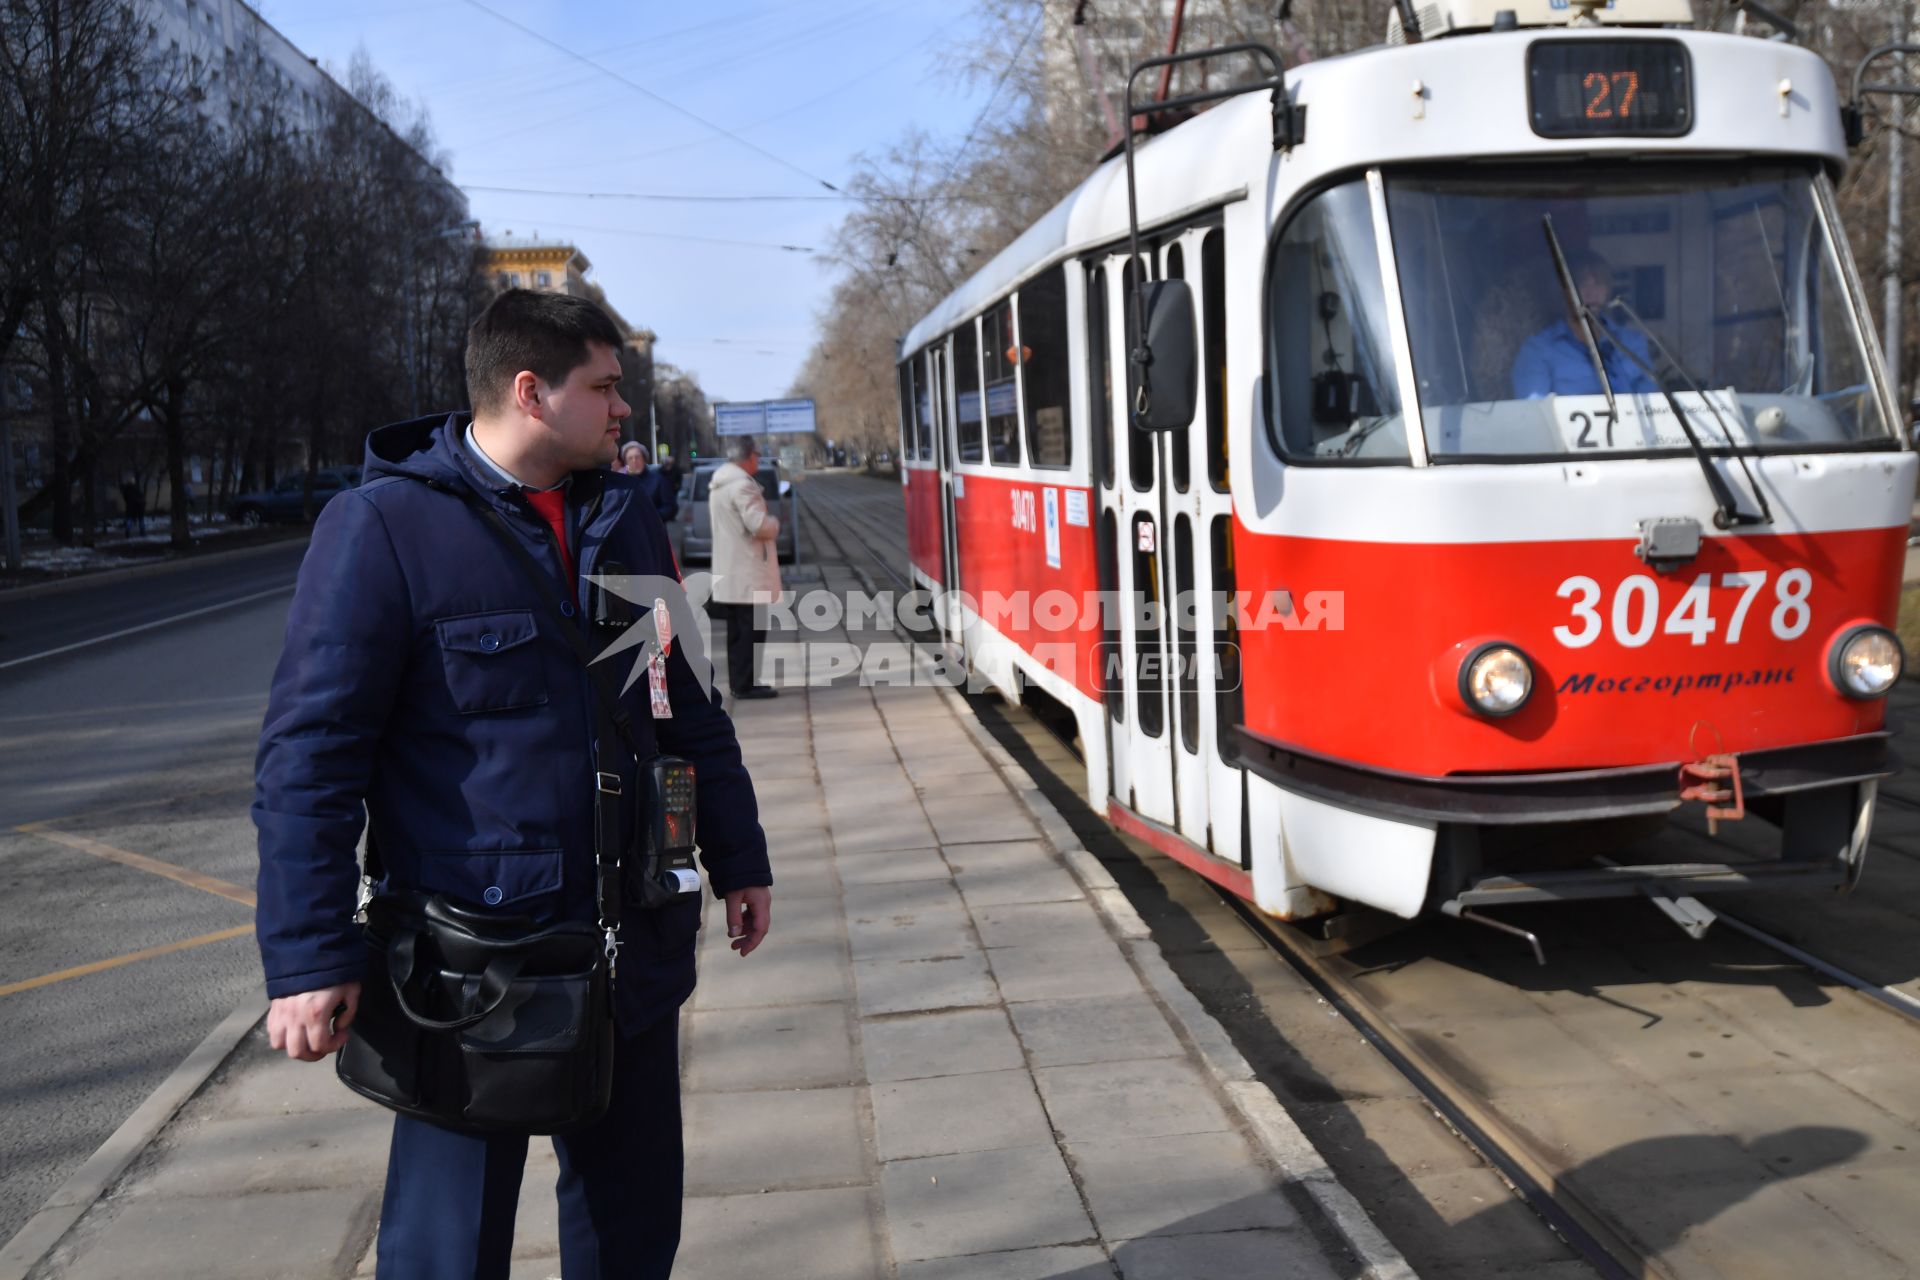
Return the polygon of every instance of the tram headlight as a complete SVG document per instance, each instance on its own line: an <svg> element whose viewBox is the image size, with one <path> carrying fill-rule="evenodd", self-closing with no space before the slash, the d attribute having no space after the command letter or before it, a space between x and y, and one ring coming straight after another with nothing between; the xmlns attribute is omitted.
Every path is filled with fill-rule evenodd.
<svg viewBox="0 0 1920 1280"><path fill-rule="evenodd" d="M1479 714L1494 718L1510 715L1521 709L1529 699L1533 688L1533 668L1525 654L1510 644L1492 642L1474 649L1460 667L1459 689L1462 700Z"/></svg>
<svg viewBox="0 0 1920 1280"><path fill-rule="evenodd" d="M1859 699L1874 699L1884 697L1899 679L1904 669L1904 655L1897 637L1886 628L1871 623L1847 628L1835 640L1830 652L1829 672L1835 688L1847 696Z"/></svg>

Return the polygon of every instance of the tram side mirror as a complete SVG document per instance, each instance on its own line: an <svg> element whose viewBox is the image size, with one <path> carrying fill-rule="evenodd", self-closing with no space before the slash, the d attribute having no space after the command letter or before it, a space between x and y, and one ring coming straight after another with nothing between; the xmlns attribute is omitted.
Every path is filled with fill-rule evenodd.
<svg viewBox="0 0 1920 1280"><path fill-rule="evenodd" d="M1129 358L1129 396L1131 425L1139 431L1170 431L1190 427L1197 403L1197 333L1192 292L1186 280L1152 281L1144 285L1145 341L1135 343Z"/></svg>

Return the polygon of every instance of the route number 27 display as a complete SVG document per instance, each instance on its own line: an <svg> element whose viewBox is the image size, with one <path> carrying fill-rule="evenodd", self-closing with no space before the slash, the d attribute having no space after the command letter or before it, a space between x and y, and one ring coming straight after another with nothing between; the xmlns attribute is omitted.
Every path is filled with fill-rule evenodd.
<svg viewBox="0 0 1920 1280"><path fill-rule="evenodd" d="M1581 649L1597 641L1610 626L1613 640L1625 648L1643 647L1658 633L1687 636L1693 646L1705 645L1717 631L1723 643L1739 644L1755 604L1766 614L1772 635L1783 642L1798 639L1810 626L1811 573L1796 567L1774 577L1766 570L1697 575L1663 618L1659 581L1648 575L1631 575L1617 585L1604 617L1601 608L1604 591L1595 579L1579 575L1568 577L1559 586L1555 595L1570 602L1571 622L1553 628L1554 637L1567 648ZM1771 576L1773 590L1766 591Z"/></svg>

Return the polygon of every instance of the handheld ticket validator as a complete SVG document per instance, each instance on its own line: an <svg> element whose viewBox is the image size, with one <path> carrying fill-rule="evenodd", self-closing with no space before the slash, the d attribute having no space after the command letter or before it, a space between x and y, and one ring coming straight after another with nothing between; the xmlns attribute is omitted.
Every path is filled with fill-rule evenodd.
<svg viewBox="0 0 1920 1280"><path fill-rule="evenodd" d="M587 593L585 615L596 627L603 627L618 631L628 629L636 619L636 613L630 601L603 586L600 581L589 579L586 584ZM628 571L621 563L609 560L601 563L596 578L618 578L626 576Z"/></svg>
<svg viewBox="0 0 1920 1280"><path fill-rule="evenodd" d="M678 757L664 756L653 759L644 769L648 806L646 826L646 875L669 896L700 892L700 876L693 863L696 838L695 805L695 767L691 762Z"/></svg>

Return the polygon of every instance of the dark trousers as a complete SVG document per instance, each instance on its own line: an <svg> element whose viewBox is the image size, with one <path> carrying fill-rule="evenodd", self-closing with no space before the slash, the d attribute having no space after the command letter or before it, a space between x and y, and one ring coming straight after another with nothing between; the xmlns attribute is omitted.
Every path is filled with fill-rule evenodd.
<svg viewBox="0 0 1920 1280"><path fill-rule="evenodd" d="M757 647L764 642L766 627L757 624L758 605L710 601L708 607L710 614L725 621L727 662L730 688L736 693L755 684L755 656Z"/></svg>
<svg viewBox="0 0 1920 1280"><path fill-rule="evenodd" d="M636 1036L618 1043L611 1105L604 1119L582 1131L554 1138L560 1171L557 1187L561 1268L567 1280L668 1280L679 1241L683 1169L676 1016L670 1013ZM396 1116L378 1242L378 1276L383 1280L505 1280L509 1273L516 1207L529 1140L525 1137L462 1135L404 1116Z"/></svg>

